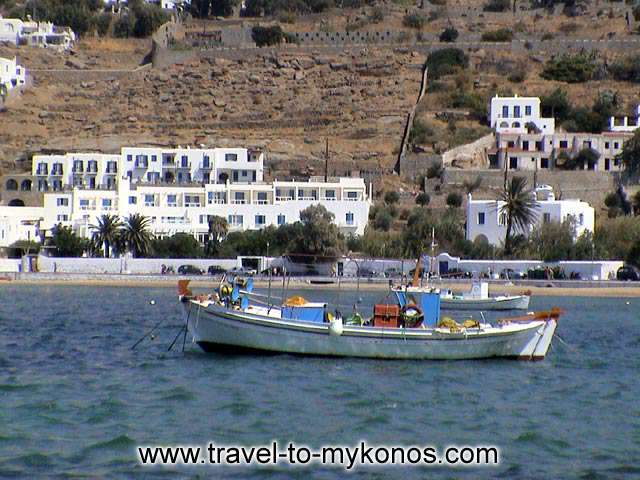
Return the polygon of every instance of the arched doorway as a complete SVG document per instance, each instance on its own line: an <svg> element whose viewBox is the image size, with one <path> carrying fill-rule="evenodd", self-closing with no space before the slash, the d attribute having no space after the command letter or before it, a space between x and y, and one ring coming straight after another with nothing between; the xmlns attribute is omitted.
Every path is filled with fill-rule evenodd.
<svg viewBox="0 0 640 480"><path fill-rule="evenodd" d="M16 180L14 179L9 179L6 183L6 190L11 191L17 191L18 189L18 184Z"/></svg>
<svg viewBox="0 0 640 480"><path fill-rule="evenodd" d="M17 207L24 207L25 205L24 201L20 199L12 199L8 204L8 206Z"/></svg>
<svg viewBox="0 0 640 480"><path fill-rule="evenodd" d="M167 171L166 173L165 171L164 181L167 183L174 183L175 181L175 176L173 172Z"/></svg>
<svg viewBox="0 0 640 480"><path fill-rule="evenodd" d="M221 173L218 178L220 184L221 183L226 183L229 178L228 174L226 173Z"/></svg>
<svg viewBox="0 0 640 480"><path fill-rule="evenodd" d="M30 179L26 179L21 182L21 190L24 191L31 191L32 187L32 182Z"/></svg>

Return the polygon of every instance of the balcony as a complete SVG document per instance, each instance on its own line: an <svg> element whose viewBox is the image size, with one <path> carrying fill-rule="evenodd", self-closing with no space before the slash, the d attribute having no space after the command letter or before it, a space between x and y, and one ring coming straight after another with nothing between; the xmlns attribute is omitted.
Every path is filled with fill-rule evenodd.
<svg viewBox="0 0 640 480"><path fill-rule="evenodd" d="M213 200L208 203L213 204L227 204L227 203L226 199L222 198L214 198Z"/></svg>
<svg viewBox="0 0 640 480"><path fill-rule="evenodd" d="M268 200L261 199L257 199L255 203L259 205L265 205L269 204Z"/></svg>
<svg viewBox="0 0 640 480"><path fill-rule="evenodd" d="M244 199L232 199L231 202L231 204L247 204L247 201Z"/></svg>
<svg viewBox="0 0 640 480"><path fill-rule="evenodd" d="M288 196L276 196L276 201L290 201L294 200L294 197Z"/></svg>
<svg viewBox="0 0 640 480"><path fill-rule="evenodd" d="M317 201L317 197L313 196L301 196L297 198L299 199L297 200L304 201Z"/></svg>
<svg viewBox="0 0 640 480"><path fill-rule="evenodd" d="M197 208L201 207L201 203L199 202L187 202L186 204L185 202L185 207L188 208Z"/></svg>
<svg viewBox="0 0 640 480"><path fill-rule="evenodd" d="M325 201L335 201L338 199L335 197L322 197L322 200Z"/></svg>
<svg viewBox="0 0 640 480"><path fill-rule="evenodd" d="M62 168L58 169L53 169L51 173L52 176L63 176L63 172Z"/></svg>
<svg viewBox="0 0 640 480"><path fill-rule="evenodd" d="M72 173L83 173L84 171L84 169L82 165L77 165L72 167Z"/></svg>
<svg viewBox="0 0 640 480"><path fill-rule="evenodd" d="M48 174L48 169L46 165L42 166L38 166L37 170L36 171L36 175L43 176L47 176Z"/></svg>

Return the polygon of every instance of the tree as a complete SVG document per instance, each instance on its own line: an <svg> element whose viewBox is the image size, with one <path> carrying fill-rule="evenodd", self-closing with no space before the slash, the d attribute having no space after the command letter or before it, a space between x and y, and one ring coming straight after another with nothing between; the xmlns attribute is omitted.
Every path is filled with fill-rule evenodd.
<svg viewBox="0 0 640 480"><path fill-rule="evenodd" d="M537 253L540 259L547 262L551 262L570 259L574 244L573 238L575 234L575 222L566 219L563 223L555 222L551 222L543 224L538 228L533 231L530 237L530 243Z"/></svg>
<svg viewBox="0 0 640 480"><path fill-rule="evenodd" d="M222 241L226 236L228 232L228 224L226 219L220 216L214 215L208 217L208 226L209 240L206 246L206 253L210 256L214 255L218 249Z"/></svg>
<svg viewBox="0 0 640 480"><path fill-rule="evenodd" d="M453 72L456 68L466 68L468 65L468 58L461 49L455 48L446 48L432 51L427 58L426 65L429 70L429 78L436 79Z"/></svg>
<svg viewBox="0 0 640 480"><path fill-rule="evenodd" d="M565 120L571 115L571 105L569 101L567 92L561 88L557 88L550 93L541 97L541 111L543 116L555 118L559 123Z"/></svg>
<svg viewBox="0 0 640 480"><path fill-rule="evenodd" d="M384 231L389 231L393 222L393 217L387 209L383 208L379 208L376 212L373 223L374 229Z"/></svg>
<svg viewBox="0 0 640 480"><path fill-rule="evenodd" d="M595 53L590 53L583 52L576 54L565 54L548 60L540 76L547 80L555 80L570 83L579 83L588 81L594 78L599 66Z"/></svg>
<svg viewBox="0 0 640 480"><path fill-rule="evenodd" d="M422 192L416 196L416 204L421 205L419 206L423 207L427 206L430 202L430 197L428 193L424 192Z"/></svg>
<svg viewBox="0 0 640 480"><path fill-rule="evenodd" d="M111 247L117 243L122 225L121 221L116 215L105 214L98 218L97 225L90 225L89 227L93 232L93 241L97 251L103 248L104 256L106 258L111 257Z"/></svg>
<svg viewBox="0 0 640 480"><path fill-rule="evenodd" d="M203 254L202 250L196 239L191 235L187 233L176 233L173 236L161 239L153 239L151 245L151 252L154 257L161 258L200 258Z"/></svg>
<svg viewBox="0 0 640 480"><path fill-rule="evenodd" d="M537 204L530 190L527 189L527 182L524 177L514 176L499 195L498 202L503 202L498 206L499 214L504 215L506 219L505 254L509 255L512 254L514 227L523 232L535 221Z"/></svg>
<svg viewBox="0 0 640 480"><path fill-rule="evenodd" d="M334 261L344 251L344 240L337 227L333 222L334 215L321 205L313 205L308 207L300 212L300 219L301 227L289 244L289 251L293 255L292 260L298 262L311 264L317 259L327 262Z"/></svg>
<svg viewBox="0 0 640 480"><path fill-rule="evenodd" d="M58 224L52 228L52 236L49 242L50 246L54 246L53 255L57 257L80 257L88 247L88 242L84 239L75 234L71 227Z"/></svg>
<svg viewBox="0 0 640 480"><path fill-rule="evenodd" d="M461 207L463 200L461 195L457 192L452 192L447 195L446 202L447 206L451 208L457 208Z"/></svg>
<svg viewBox="0 0 640 480"><path fill-rule="evenodd" d="M153 236L149 230L150 219L138 213L130 215L125 221L122 230L122 239L127 249L131 252L134 257L139 257L146 256L149 252Z"/></svg>
<svg viewBox="0 0 640 480"><path fill-rule="evenodd" d="M638 191L637 191L633 197L633 201L632 206L634 215L640 215L640 190Z"/></svg>
<svg viewBox="0 0 640 480"><path fill-rule="evenodd" d="M637 129L632 137L624 143L622 152L616 157L621 160L627 172L632 175L636 175L640 173L640 129Z"/></svg>
<svg viewBox="0 0 640 480"><path fill-rule="evenodd" d="M276 45L282 43L284 37L284 33L282 29L279 25L269 27L255 26L252 29L252 38L258 47L269 46Z"/></svg>
<svg viewBox="0 0 640 480"><path fill-rule="evenodd" d="M459 35L459 31L452 26L448 26L440 35L439 38L440 42L455 42Z"/></svg>
<svg viewBox="0 0 640 480"><path fill-rule="evenodd" d="M387 191L384 196L384 200L386 204L391 205L395 204L400 200L400 196L398 192L396 191Z"/></svg>

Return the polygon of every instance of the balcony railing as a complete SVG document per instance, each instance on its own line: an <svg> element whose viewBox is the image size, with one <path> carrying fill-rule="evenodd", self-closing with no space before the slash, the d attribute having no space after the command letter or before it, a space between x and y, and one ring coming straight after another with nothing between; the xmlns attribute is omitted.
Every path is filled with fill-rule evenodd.
<svg viewBox="0 0 640 480"><path fill-rule="evenodd" d="M220 198L215 198L210 202L208 203L215 204L227 204L227 203L226 199Z"/></svg>
<svg viewBox="0 0 640 480"><path fill-rule="evenodd" d="M267 201L269 200L260 199L256 200L256 204L261 205L266 205L270 202Z"/></svg>
<svg viewBox="0 0 640 480"><path fill-rule="evenodd" d="M294 197L286 196L277 196L276 199L276 201L290 201L294 200Z"/></svg>
<svg viewBox="0 0 640 480"><path fill-rule="evenodd" d="M247 204L247 201L244 199L232 199L231 202L231 204Z"/></svg>
<svg viewBox="0 0 640 480"><path fill-rule="evenodd" d="M338 199L335 197L322 197L322 200L325 201L335 201Z"/></svg>
<svg viewBox="0 0 640 480"><path fill-rule="evenodd" d="M199 202L187 202L186 204L185 202L185 207L190 208L197 208L201 206L201 203Z"/></svg>
<svg viewBox="0 0 640 480"><path fill-rule="evenodd" d="M51 173L52 176L62 176L63 174L63 170L61 169L53 169Z"/></svg>
<svg viewBox="0 0 640 480"><path fill-rule="evenodd" d="M298 200L305 201L316 201L317 199L317 197L313 196L302 196L298 197Z"/></svg>
<svg viewBox="0 0 640 480"><path fill-rule="evenodd" d="M176 207L178 206L177 202L168 202L167 205L167 207Z"/></svg>
<svg viewBox="0 0 640 480"><path fill-rule="evenodd" d="M84 168L81 166L73 166L72 171L72 173L82 173L84 172Z"/></svg>

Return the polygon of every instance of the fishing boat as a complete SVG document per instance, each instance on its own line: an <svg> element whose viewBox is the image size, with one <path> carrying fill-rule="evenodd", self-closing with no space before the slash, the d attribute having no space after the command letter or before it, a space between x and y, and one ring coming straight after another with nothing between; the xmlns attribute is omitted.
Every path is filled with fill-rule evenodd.
<svg viewBox="0 0 640 480"><path fill-rule="evenodd" d="M440 294L437 289L391 290L385 302L373 305L371 317L367 318L355 311L349 316L331 312L326 303L308 302L300 297L292 297L278 305L253 303L250 283L222 285L212 294L194 295L188 287L188 280L180 280L179 285L179 298L184 312L185 330L203 350L239 353L246 352L265 352L323 356L354 357L385 359L411 359L452 360L494 358L510 358L528 360L542 360L549 349L561 312L557 309L499 320L493 324L468 319L461 324L448 317L440 317Z"/></svg>
<svg viewBox="0 0 640 480"><path fill-rule="evenodd" d="M449 289L441 291L441 305L444 310L474 310L479 311L494 310L512 310L517 309L524 310L529 309L530 295L526 294L516 295L508 295L490 296L489 293L488 283L477 280L474 280L470 291L460 294L455 294Z"/></svg>

